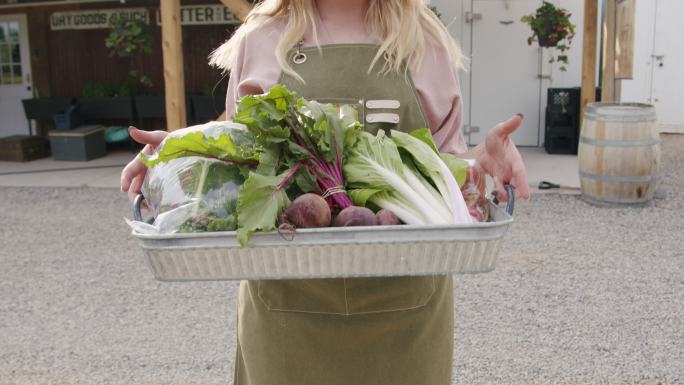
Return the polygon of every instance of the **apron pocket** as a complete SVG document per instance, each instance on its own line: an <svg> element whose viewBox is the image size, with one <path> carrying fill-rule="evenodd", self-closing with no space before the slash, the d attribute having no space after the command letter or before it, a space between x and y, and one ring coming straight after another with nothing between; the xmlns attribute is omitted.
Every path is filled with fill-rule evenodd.
<svg viewBox="0 0 684 385"><path fill-rule="evenodd" d="M398 311L415 309L425 306L436 291L435 276L404 276L402 277L360 278L347 278L345 284L349 314L359 314Z"/></svg>
<svg viewBox="0 0 684 385"><path fill-rule="evenodd" d="M257 282L258 296L267 309L273 311L284 311L327 314L346 314L344 283L342 279L300 279L298 280L261 280Z"/></svg>
<svg viewBox="0 0 684 385"><path fill-rule="evenodd" d="M435 276L408 276L399 277L293 280L263 280L257 282L258 292L258 297L268 310L323 314L351 315L410 310L425 306L436 291Z"/></svg>

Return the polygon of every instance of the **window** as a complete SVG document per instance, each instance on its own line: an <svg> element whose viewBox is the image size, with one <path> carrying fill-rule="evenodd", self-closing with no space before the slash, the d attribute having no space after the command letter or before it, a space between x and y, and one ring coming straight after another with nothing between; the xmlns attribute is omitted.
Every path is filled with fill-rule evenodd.
<svg viewBox="0 0 684 385"><path fill-rule="evenodd" d="M4 85L15 84L22 84L23 80L22 77L21 56L19 42L19 26L17 22L9 22L0 22L0 84Z"/></svg>

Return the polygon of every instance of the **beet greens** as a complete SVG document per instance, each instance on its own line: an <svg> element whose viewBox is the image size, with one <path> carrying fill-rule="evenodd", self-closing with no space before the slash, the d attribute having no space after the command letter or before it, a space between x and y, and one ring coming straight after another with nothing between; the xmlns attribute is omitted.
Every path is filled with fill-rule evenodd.
<svg viewBox="0 0 684 385"><path fill-rule="evenodd" d="M353 204L345 190L343 164L348 149L355 144L360 127L355 109L348 105L336 106L303 99L280 85L276 85L265 94L245 96L238 101L238 107L233 120L246 126L260 149L259 165L249 176L239 195L238 214L238 240L245 245L252 233L258 230L268 231L275 228L278 217L289 203L287 190L296 190L300 193L314 192L324 197L332 209L343 209Z"/></svg>

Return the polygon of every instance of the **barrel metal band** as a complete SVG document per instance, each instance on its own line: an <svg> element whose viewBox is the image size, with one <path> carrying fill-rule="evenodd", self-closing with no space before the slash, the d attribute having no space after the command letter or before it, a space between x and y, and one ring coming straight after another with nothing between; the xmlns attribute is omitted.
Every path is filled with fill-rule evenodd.
<svg viewBox="0 0 684 385"><path fill-rule="evenodd" d="M658 179L657 175L629 176L607 175L601 175L584 171L580 171L579 173L581 177L589 179L604 181L609 182L631 182L640 183L653 181Z"/></svg>
<svg viewBox="0 0 684 385"><path fill-rule="evenodd" d="M659 139L637 140L618 141L610 140L597 140L588 138L584 136L580 136L580 143L591 145L606 147L638 147L655 145L659 145L662 141Z"/></svg>
<svg viewBox="0 0 684 385"><path fill-rule="evenodd" d="M602 196L597 195L585 192L582 192L582 195L595 201L599 201L596 203L615 203L626 204L643 203L647 202L650 198L649 197L635 198L617 198Z"/></svg>
<svg viewBox="0 0 684 385"><path fill-rule="evenodd" d="M597 112L585 112L585 119L596 121L613 122L648 122L657 121L657 117L655 113L651 113L640 115L621 115L613 113L609 114Z"/></svg>

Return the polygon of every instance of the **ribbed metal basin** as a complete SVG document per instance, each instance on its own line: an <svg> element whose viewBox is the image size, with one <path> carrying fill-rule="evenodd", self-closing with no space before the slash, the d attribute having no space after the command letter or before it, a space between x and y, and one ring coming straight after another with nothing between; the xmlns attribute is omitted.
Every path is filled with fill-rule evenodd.
<svg viewBox="0 0 684 385"><path fill-rule="evenodd" d="M494 270L501 240L513 221L512 217L491 202L491 221L469 225L429 226L384 226L302 229L297 230L291 240L275 232L255 233L248 246L240 247L235 232L191 233L164 235L145 235L132 232L139 240L156 279L164 281L182 281L321 278L478 273Z"/></svg>

